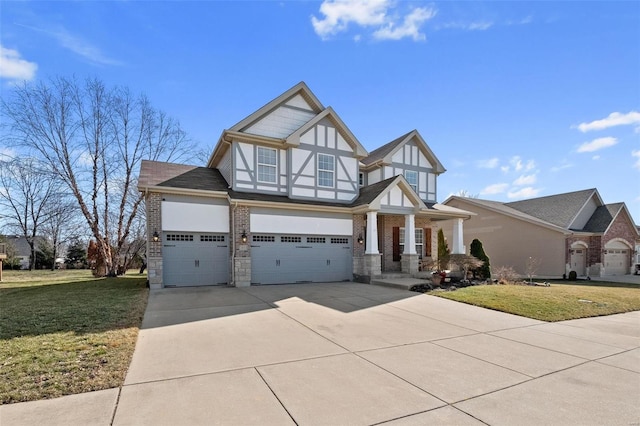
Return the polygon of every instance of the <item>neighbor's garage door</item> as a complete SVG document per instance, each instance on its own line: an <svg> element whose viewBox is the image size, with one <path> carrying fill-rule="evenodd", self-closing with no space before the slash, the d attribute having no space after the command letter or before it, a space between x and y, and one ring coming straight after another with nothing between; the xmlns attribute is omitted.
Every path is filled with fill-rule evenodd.
<svg viewBox="0 0 640 426"><path fill-rule="evenodd" d="M605 270L605 275L626 275L629 271L629 251L622 249L607 249L604 256Z"/></svg>
<svg viewBox="0 0 640 426"><path fill-rule="evenodd" d="M325 282L344 281L352 279L352 242L350 237L323 236L279 235L265 235L252 235L251 250L251 256L252 284L268 284L314 282Z"/></svg>
<svg viewBox="0 0 640 426"><path fill-rule="evenodd" d="M228 234L192 233L177 233L173 232L163 234L163 278L164 286L199 286L225 284L229 282L229 257Z"/></svg>

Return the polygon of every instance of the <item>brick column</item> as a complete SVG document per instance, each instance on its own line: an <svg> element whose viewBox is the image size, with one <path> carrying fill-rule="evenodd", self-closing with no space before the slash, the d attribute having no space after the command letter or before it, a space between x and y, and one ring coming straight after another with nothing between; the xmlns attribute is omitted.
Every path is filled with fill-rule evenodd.
<svg viewBox="0 0 640 426"><path fill-rule="evenodd" d="M365 234L364 223L364 215L360 214L355 214L352 218L352 226L353 230L352 234L353 254L353 277L354 281L363 282L367 280L364 278L367 274L364 267L364 239ZM359 238L363 240L362 244L358 243Z"/></svg>
<svg viewBox="0 0 640 426"><path fill-rule="evenodd" d="M365 273L370 279L381 275L381 258L378 246L378 233L377 212L372 211L367 213L366 247L365 251L364 260Z"/></svg>

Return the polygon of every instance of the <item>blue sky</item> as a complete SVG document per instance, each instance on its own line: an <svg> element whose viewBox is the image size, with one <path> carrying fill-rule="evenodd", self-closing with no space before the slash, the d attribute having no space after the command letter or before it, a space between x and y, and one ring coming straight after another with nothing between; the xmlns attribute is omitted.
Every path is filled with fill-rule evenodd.
<svg viewBox="0 0 640 426"><path fill-rule="evenodd" d="M490 200L508 201L597 187L605 202L626 202L636 222L640 223L640 2L422 2L379 0L316 1L204 1L52 2L8 1L0 2L0 86L3 96L16 81L40 79L58 75L95 76L112 85L124 85L148 95L154 105L175 116L202 147L213 147L221 132L300 81L305 81L325 106L332 106L368 151L416 128L448 170L439 179L439 201L462 190Z"/></svg>

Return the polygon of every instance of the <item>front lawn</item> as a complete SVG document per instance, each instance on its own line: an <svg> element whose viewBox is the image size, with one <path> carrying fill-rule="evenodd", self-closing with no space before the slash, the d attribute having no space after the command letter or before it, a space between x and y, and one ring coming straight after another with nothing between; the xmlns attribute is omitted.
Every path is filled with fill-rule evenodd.
<svg viewBox="0 0 640 426"><path fill-rule="evenodd" d="M432 292L432 294L445 298L500 311L545 321L558 321L626 312L640 310L640 288L615 284L610 286L606 283L589 282L589 285L560 284L552 283L550 287L518 285L484 285L468 287L452 291Z"/></svg>
<svg viewBox="0 0 640 426"><path fill-rule="evenodd" d="M130 363L147 300L146 277L135 274L118 278L94 279L88 271L6 271L0 286L0 404L42 399L121 386Z"/></svg>

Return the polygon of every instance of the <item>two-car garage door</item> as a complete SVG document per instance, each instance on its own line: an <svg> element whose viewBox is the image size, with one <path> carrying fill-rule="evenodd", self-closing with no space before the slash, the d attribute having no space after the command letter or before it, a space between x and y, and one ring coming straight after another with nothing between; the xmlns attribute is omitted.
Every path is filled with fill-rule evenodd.
<svg viewBox="0 0 640 426"><path fill-rule="evenodd" d="M344 281L352 279L352 238L344 236L298 235L279 235L259 234L251 236L251 256L252 284L273 284L284 283Z"/></svg>

